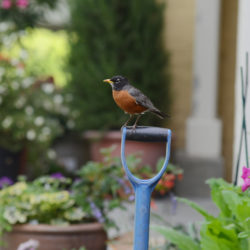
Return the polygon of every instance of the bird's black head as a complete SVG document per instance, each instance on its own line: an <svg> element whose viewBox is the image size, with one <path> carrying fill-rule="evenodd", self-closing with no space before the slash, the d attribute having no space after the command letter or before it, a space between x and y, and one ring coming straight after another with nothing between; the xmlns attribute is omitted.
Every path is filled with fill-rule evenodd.
<svg viewBox="0 0 250 250"><path fill-rule="evenodd" d="M124 87L125 86L129 84L128 79L125 77L121 76L117 75L119 76L113 76L112 78L104 80L104 82L105 82L109 83L112 87L113 90L117 90L118 91L123 89Z"/></svg>

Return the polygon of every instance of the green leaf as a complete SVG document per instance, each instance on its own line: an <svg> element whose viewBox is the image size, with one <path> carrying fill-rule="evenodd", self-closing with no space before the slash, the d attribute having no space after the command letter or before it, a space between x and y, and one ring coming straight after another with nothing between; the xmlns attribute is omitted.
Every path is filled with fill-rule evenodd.
<svg viewBox="0 0 250 250"><path fill-rule="evenodd" d="M205 210L202 208L197 204L196 203L184 198L177 198L177 200L184 203L188 205L194 209L198 212L203 216L207 219L205 220L211 220L215 219L215 217L211 215Z"/></svg>
<svg viewBox="0 0 250 250"><path fill-rule="evenodd" d="M238 241L238 237L236 231L233 229L229 229L225 227L219 219L214 220L203 224L201 230L201 245L203 250L236 250L240 249L240 242Z"/></svg>
<svg viewBox="0 0 250 250"><path fill-rule="evenodd" d="M184 234L173 229L168 227L158 226L151 226L152 229L158 232L164 236L167 240L178 246L178 248L185 250L199 250L200 248L199 244L196 242L190 237Z"/></svg>
<svg viewBox="0 0 250 250"><path fill-rule="evenodd" d="M228 205L224 200L224 197L222 193L224 187L230 187L230 184L229 184L222 179L209 179L207 182L209 185L211 189L211 193L212 199L217 206L220 210L221 211L221 215L227 217L231 217L231 211Z"/></svg>
<svg viewBox="0 0 250 250"><path fill-rule="evenodd" d="M245 229L250 231L250 224L248 219L250 214L250 200L248 197L242 196L234 191L229 190L225 190L221 192L223 196L225 201L230 209L233 215L237 217L238 220Z"/></svg>
<svg viewBox="0 0 250 250"><path fill-rule="evenodd" d="M242 231L244 232L240 232L238 235L238 238L250 238L250 232Z"/></svg>

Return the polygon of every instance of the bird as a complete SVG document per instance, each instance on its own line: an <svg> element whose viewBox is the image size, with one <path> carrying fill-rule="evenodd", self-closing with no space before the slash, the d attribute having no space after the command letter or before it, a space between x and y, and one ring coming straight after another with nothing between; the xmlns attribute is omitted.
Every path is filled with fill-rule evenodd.
<svg viewBox="0 0 250 250"><path fill-rule="evenodd" d="M151 100L144 94L138 89L131 85L128 79L123 76L118 75L102 81L110 84L112 88L112 95L115 102L124 112L129 114L129 119L124 123L123 127L127 126L134 116L134 115L138 115L132 128L134 131L141 116L142 115L147 112L150 112L156 115L160 118L163 119L169 116L155 107Z"/></svg>

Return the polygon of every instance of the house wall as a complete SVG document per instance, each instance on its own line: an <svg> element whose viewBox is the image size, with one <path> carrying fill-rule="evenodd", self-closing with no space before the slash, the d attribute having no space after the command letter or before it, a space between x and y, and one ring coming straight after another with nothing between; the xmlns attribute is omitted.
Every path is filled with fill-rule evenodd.
<svg viewBox="0 0 250 250"><path fill-rule="evenodd" d="M170 69L172 88L172 101L171 118L169 126L174 131L174 143L175 149L184 149L186 142L186 120L190 114L192 102L193 60L194 34L195 15L196 1L174 0L167 0L167 5L165 13L165 35L166 47L170 54ZM218 115L223 124L222 149L222 154L225 161L225 178L230 182L232 173L233 151L234 117L234 88L235 78L236 56L237 19L238 7L238 0L221 0L221 17L220 38L219 71Z"/></svg>
<svg viewBox="0 0 250 250"><path fill-rule="evenodd" d="M226 180L231 181L232 172L233 152L234 121L234 100L235 90L234 92L235 82L236 58L236 49L237 25L238 1L232 0L222 0L221 15L221 26L220 49L220 55L219 78L219 85L218 108L218 114L221 120L223 125L222 146L222 154L224 159L225 169L225 175Z"/></svg>
<svg viewBox="0 0 250 250"><path fill-rule="evenodd" d="M172 98L172 103L170 124L167 125L173 130L174 136L174 147L177 149L185 149L186 127L186 120L189 115L191 110L192 78L193 52L194 31L195 13L195 0L185 1L187 0L167 0L166 3L167 4L165 14L165 35L166 47L170 54L170 67Z"/></svg>

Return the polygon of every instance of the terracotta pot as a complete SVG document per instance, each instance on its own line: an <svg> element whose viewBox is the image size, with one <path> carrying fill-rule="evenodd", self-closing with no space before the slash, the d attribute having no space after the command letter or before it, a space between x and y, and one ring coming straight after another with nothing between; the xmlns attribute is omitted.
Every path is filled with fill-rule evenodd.
<svg viewBox="0 0 250 250"><path fill-rule="evenodd" d="M14 226L12 231L4 236L4 240L7 244L6 248L0 248L2 250L16 250L18 246L22 243L27 241L31 239L39 241L39 250L64 250L78 249L83 246L88 250L105 250L106 248L107 235L100 223L88 223L82 224L65 226L39 225L33 225L27 224Z"/></svg>
<svg viewBox="0 0 250 250"><path fill-rule="evenodd" d="M90 158L94 161L102 161L102 156L100 152L100 148L111 147L112 145L116 145L116 149L112 152L112 156L116 156L120 157L121 131L117 131L105 132L102 133L98 131L88 131L84 133L84 137L89 143ZM126 141L126 155L133 154L139 152L141 153L142 161L142 165L148 164L154 168L159 158L165 156L166 146L165 142L146 142Z"/></svg>

